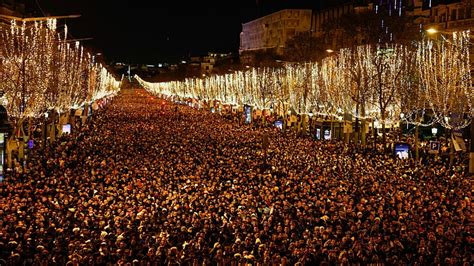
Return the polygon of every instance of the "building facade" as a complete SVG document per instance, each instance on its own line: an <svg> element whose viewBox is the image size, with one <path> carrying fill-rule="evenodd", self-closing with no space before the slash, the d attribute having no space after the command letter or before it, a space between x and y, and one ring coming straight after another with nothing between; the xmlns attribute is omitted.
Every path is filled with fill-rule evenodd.
<svg viewBox="0 0 474 266"><path fill-rule="evenodd" d="M348 37L347 29L345 30L336 22L346 15L361 14L375 12L382 7L378 6L381 3L389 7L393 1L372 2L360 0L362 1L350 1L345 4L335 5L323 10L299 9L285 9L242 24L242 31L240 35L240 45L239 52L242 62L249 64L256 60L255 53L264 52L277 57L283 55L288 41L299 33L308 32L316 39L319 44L333 50L345 47L367 43L367 34L360 32ZM474 29L474 0L431 1L421 0L403 0L398 8L402 15L407 17L410 24L417 25L425 29L434 28L442 32L448 32Z"/></svg>
<svg viewBox="0 0 474 266"><path fill-rule="evenodd" d="M446 4L439 4L426 8L423 4L423 0L413 0L414 9L412 15L417 23L421 24L425 29L434 28L440 31L446 31L451 32L455 31L470 30L474 29L474 0L461 0Z"/></svg>
<svg viewBox="0 0 474 266"><path fill-rule="evenodd" d="M323 10L299 9L285 9L265 16L246 23L242 24L242 31L240 34L240 46L239 51L241 63L252 64L256 59L256 53L264 53L278 57L283 55L287 46L287 42L300 33L309 33L312 37L324 42L324 46L331 49L336 49L343 46L344 40L343 36L339 30L331 30L330 36L326 36L328 31L327 26L332 22L347 14L357 12L368 7L356 7L351 3L334 6Z"/></svg>
<svg viewBox="0 0 474 266"><path fill-rule="evenodd" d="M23 17L25 14L25 4L14 0L0 0L0 27L9 27L10 25L11 17Z"/></svg>
<svg viewBox="0 0 474 266"><path fill-rule="evenodd" d="M333 22L338 20L342 17L349 14L363 12L368 6L358 7L360 6L354 7L353 3L349 3L321 10L313 13L312 20L313 30L312 28L313 36L317 38L324 43L325 46L329 49L334 50L347 45L345 38L341 29L336 27L330 30L328 30L332 23Z"/></svg>
<svg viewBox="0 0 474 266"><path fill-rule="evenodd" d="M285 9L243 24L242 25L242 31L240 34L240 44L239 53L241 54L245 52L263 50L270 50L278 54L282 54L283 53L286 42L299 32L309 32L312 28L312 11L307 9Z"/></svg>
<svg viewBox="0 0 474 266"><path fill-rule="evenodd" d="M10 0L0 0L0 15L12 16L17 17L22 17L25 12L25 4L23 3L19 3L18 1Z"/></svg>

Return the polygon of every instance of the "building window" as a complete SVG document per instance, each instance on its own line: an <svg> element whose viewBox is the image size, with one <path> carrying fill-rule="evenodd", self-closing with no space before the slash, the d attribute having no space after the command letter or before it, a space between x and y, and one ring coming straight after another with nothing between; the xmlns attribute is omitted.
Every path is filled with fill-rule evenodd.
<svg viewBox="0 0 474 266"><path fill-rule="evenodd" d="M451 11L451 15L450 20L453 21L457 19L456 16L456 11L458 10L454 9Z"/></svg>
<svg viewBox="0 0 474 266"><path fill-rule="evenodd" d="M464 19L465 15L464 14L465 10L462 8L461 7L458 11L458 19L460 20Z"/></svg>

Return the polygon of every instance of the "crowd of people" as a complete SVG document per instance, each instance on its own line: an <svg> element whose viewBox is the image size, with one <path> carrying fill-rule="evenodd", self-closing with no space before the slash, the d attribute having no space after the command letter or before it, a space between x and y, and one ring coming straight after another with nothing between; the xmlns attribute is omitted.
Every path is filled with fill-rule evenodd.
<svg viewBox="0 0 474 266"><path fill-rule="evenodd" d="M256 128L238 124L215 113L162 101L141 90L124 90L105 108L95 113L89 124L43 148L39 145L34 148L25 171L8 175L0 185L0 264L15 265L301 265L367 264L374 263L424 265L471 265L473 253L471 198L472 185L465 166L458 162L450 167L437 160L427 165L398 160L391 155L362 150L340 141L318 141L290 133L284 134L274 128ZM269 145L265 153L262 147L262 137L268 135Z"/></svg>

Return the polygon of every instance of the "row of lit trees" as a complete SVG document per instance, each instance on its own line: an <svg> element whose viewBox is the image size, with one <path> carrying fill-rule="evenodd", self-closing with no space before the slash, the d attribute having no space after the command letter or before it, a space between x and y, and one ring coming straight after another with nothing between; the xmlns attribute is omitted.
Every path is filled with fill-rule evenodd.
<svg viewBox="0 0 474 266"><path fill-rule="evenodd" d="M23 22L12 21L10 27L0 27L0 89L3 93L6 100L4 104L10 117L14 123L15 129L19 130L25 119L32 117L39 117L49 110L54 110L60 113L76 108L105 96L116 92L119 88L120 83L102 65L95 63L92 55L84 51L83 47L76 41L67 40L67 26L62 32L57 30L56 19L49 19L45 21Z"/></svg>
<svg viewBox="0 0 474 266"><path fill-rule="evenodd" d="M402 120L419 126L439 122L445 127L452 130L466 127L474 114L472 103L474 95L471 85L469 54L469 46L470 32L453 33L451 38L442 41L424 40L412 46L395 44L374 46L367 45L349 49L343 49L317 63L313 62L294 64L288 64L282 68L256 68L246 71L240 71L228 74L163 83L149 83L137 78L144 87L156 94L174 95L186 98L193 98L207 101L217 100L225 104L244 105L252 105L259 109L271 109L284 116L291 109L303 115L312 113L341 118L345 114L351 114L364 125L366 119L370 118L381 124L384 130L387 124L397 124ZM425 121L427 112L433 118L429 121ZM385 130L383 136L385 142Z"/></svg>
<svg viewBox="0 0 474 266"><path fill-rule="evenodd" d="M67 39L68 34L66 25L63 30L58 30L56 19L48 19L36 21L18 21L12 20L10 26L0 26L0 90L3 95L3 104L7 111L13 130L9 143L18 137L20 141L19 147L23 148L22 142L26 134L29 139L31 132L31 120L37 118L45 116L49 113L53 113L53 119L67 113L72 109L78 109L103 97L116 93L120 86L120 81L115 79L103 66L95 62L94 56L84 50L78 41ZM26 124L28 124L28 134L24 133Z"/></svg>

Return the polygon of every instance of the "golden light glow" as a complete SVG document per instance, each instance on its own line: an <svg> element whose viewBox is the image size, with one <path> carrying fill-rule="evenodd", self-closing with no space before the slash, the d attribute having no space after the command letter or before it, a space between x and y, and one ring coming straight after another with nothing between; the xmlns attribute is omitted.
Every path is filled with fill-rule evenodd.
<svg viewBox="0 0 474 266"><path fill-rule="evenodd" d="M430 28L425 31L430 34L434 34L438 33L438 30L434 28Z"/></svg>
<svg viewBox="0 0 474 266"><path fill-rule="evenodd" d="M10 27L0 27L0 75L0 90L3 91L7 102L6 106L9 116L16 120L21 121L29 117L37 117L42 115L48 110L55 110L60 113L70 110L70 108L84 105L84 103L96 100L115 93L119 90L120 83L102 66L94 62L92 56L85 51L78 41L72 42L67 39L67 25L62 32L57 30L56 19L48 19L44 21L25 22L11 21Z"/></svg>
<svg viewBox="0 0 474 266"><path fill-rule="evenodd" d="M468 48L470 31L453 34L452 38L435 42L425 40L417 44L417 49L405 46L392 44L373 46L368 45L339 50L334 56L327 57L318 63L310 62L285 65L279 68L254 68L223 75L212 75L201 78L191 78L181 81L158 83L150 83L136 77L140 84L152 93L159 95L173 95L183 98L191 98L203 101L217 100L225 104L230 104L239 106L250 105L260 110L272 110L279 115L287 115L291 109L300 114L309 114L322 115L336 120L345 114L361 119L371 118L388 127L398 126L403 112L403 121L420 125L422 116L429 110L434 114L434 118L424 124L441 123L448 128L461 128L468 125L468 120L474 116L472 105L474 94L471 85L469 54ZM454 126L442 119L452 113L462 114L463 120Z"/></svg>

